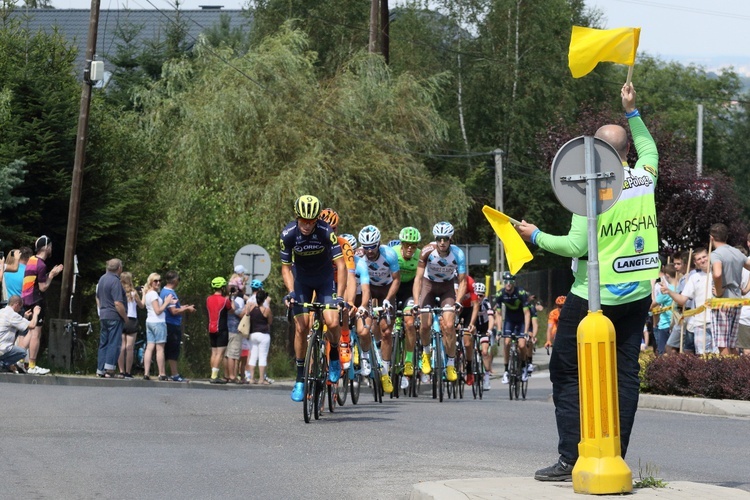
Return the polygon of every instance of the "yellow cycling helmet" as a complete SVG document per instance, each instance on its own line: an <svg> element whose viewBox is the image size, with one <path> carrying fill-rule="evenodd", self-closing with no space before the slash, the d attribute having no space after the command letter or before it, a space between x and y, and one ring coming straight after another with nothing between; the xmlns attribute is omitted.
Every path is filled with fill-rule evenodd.
<svg viewBox="0 0 750 500"><path fill-rule="evenodd" d="M303 195L296 199L294 203L294 210L297 217L305 219L317 219L321 209L321 205L319 200L317 197L310 195Z"/></svg>

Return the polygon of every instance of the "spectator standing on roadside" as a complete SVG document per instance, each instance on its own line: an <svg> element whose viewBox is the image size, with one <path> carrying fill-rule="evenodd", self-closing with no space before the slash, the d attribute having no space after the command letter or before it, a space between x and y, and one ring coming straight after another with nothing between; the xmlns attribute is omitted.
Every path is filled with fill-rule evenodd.
<svg viewBox="0 0 750 500"><path fill-rule="evenodd" d="M8 253L7 258L0 252L0 300L8 302L9 297L13 294L8 294L6 288L6 276L18 271L19 265L19 249L13 249ZM15 294L20 295L20 292Z"/></svg>
<svg viewBox="0 0 750 500"><path fill-rule="evenodd" d="M670 329L672 321L672 310L659 313L659 319L654 332L657 354L662 356L665 352L666 344L670 334ZM676 290L676 267L672 264L667 264L662 267L661 283L665 283L670 290ZM660 286L656 291L656 295L655 300L659 307L672 307L673 299L667 294L662 292Z"/></svg>
<svg viewBox="0 0 750 500"><path fill-rule="evenodd" d="M693 256L695 264L695 270L689 274L682 291L680 292L673 291L662 282L661 292L667 294L679 305L684 306L691 300L696 309L704 306L707 299L711 297L708 269L708 251L704 248L699 248L694 251ZM691 316L687 319L686 332L685 336L690 337L684 342L688 346L692 344L696 354L701 354L714 352L714 344L712 334L712 318L713 311L708 308L701 312ZM667 346L679 351L680 332L675 335L671 335L667 342Z"/></svg>
<svg viewBox="0 0 750 500"><path fill-rule="evenodd" d="M226 384L227 380L219 377L221 366L228 343L228 327L227 323L228 313L232 308L232 304L226 295L227 280L222 277L216 277L211 282L211 286L213 293L206 299L206 306L208 314L208 331L211 348L210 367L211 365L211 377L209 382L213 384Z"/></svg>
<svg viewBox="0 0 750 500"><path fill-rule="evenodd" d="M106 272L98 281L96 295L99 307L100 326L101 330L97 362L97 376L104 378L124 378L114 374L121 348L122 334L124 325L127 320L126 295L120 280L120 276L122 272L122 263L120 259L110 259L107 263Z"/></svg>
<svg viewBox="0 0 750 500"><path fill-rule="evenodd" d="M737 249L727 244L728 234L728 227L721 223L714 223L709 230L711 242L714 248L710 257L714 291L714 296L722 298L742 298L741 288L742 268L750 269L750 260ZM736 346L739 327L739 319L741 306L725 306L712 310L712 331L715 342L721 355L737 354Z"/></svg>
<svg viewBox="0 0 750 500"><path fill-rule="evenodd" d="M238 370L242 347L242 337L239 331L239 323L246 313L244 294L244 290L240 279L230 284L229 292L229 296L232 306L232 310L227 313L227 318L228 340L226 351L226 363L227 371L226 375L229 381L233 383L242 383L242 379L238 375Z"/></svg>
<svg viewBox="0 0 750 500"><path fill-rule="evenodd" d="M44 374L49 373L49 369L35 366L41 342L42 330L46 309L44 294L55 277L63 271L63 264L55 266L49 273L46 261L52 256L52 242L47 236L43 235L36 240L35 245L36 255L29 258L25 269L21 296L23 300L25 310L32 310L34 306L39 305L41 309L36 326L24 337L24 341L21 346L28 349L29 363L28 374Z"/></svg>
<svg viewBox="0 0 750 500"><path fill-rule="evenodd" d="M131 372L134 359L134 346L139 328L137 314L137 307L143 309L145 305L138 293L134 288L132 274L129 272L122 272L120 276L120 281L125 292L127 301L126 307L127 311L127 318L123 330L121 344L120 355L118 361L119 370L124 378L133 378Z"/></svg>
<svg viewBox="0 0 750 500"><path fill-rule="evenodd" d="M23 302L19 295L13 295L8 298L8 303L6 307L0 310L0 367L11 372L17 362L24 359L27 354L26 350L20 347L14 345L17 334L35 326L41 309L39 306L35 306L33 310L26 311L23 316L20 314L23 308Z"/></svg>
<svg viewBox="0 0 750 500"><path fill-rule="evenodd" d="M182 339L182 317L187 313L192 313L196 311L194 305L181 305L176 289L180 281L179 275L176 271L170 270L165 273L164 278L166 282L159 295L163 301L167 301L169 296L173 297L172 301L167 307L165 315L165 321L167 332L167 340L165 346L165 358L170 370L171 376L171 380L177 382L183 382L188 381L179 373L178 366L178 362L181 351Z"/></svg>
<svg viewBox="0 0 750 500"><path fill-rule="evenodd" d="M253 384L258 384L269 385L270 383L266 378L266 369L271 340L270 329L273 318L268 293L264 290L260 289L255 294L258 304L250 310L252 326L252 332L250 338L252 344L248 366L248 370ZM259 379L253 379L256 363L258 367Z"/></svg>
<svg viewBox="0 0 750 500"><path fill-rule="evenodd" d="M6 266L5 273L2 282L3 292L3 296L6 300L13 295L17 295L21 296L22 292L23 282L26 266L29 259L33 254L32 248L22 246L19 250L11 250ZM14 266L16 270L11 270ZM14 265L17 261L17 266Z"/></svg>
<svg viewBox="0 0 750 500"><path fill-rule="evenodd" d="M658 237L655 200L655 191L658 174L658 153L656 145L635 107L636 95L632 84L626 82L621 89L621 100L639 159L632 169L627 163L629 144L627 131L619 125L606 125L598 129L594 136L608 142L617 152L623 164L625 178L621 197L608 211L597 216L599 254L601 290L601 308L604 315L612 321L616 335L616 358L620 429L620 450L622 457L626 456L639 399L639 356L642 330L651 301L651 280L658 271ZM581 428L577 349L577 327L588 313L588 284L587 263L578 259L588 256L588 226L586 216L573 215L569 234L562 236L555 236L541 232L537 227L524 221L516 228L522 237L545 250L562 256L573 257L574 283L562 309L549 366L558 435L558 452L560 456L556 464L535 472L535 479L542 481L571 481L573 468L579 456L578 446L581 439ZM635 218L642 222L630 231L622 232L611 229Z"/></svg>
<svg viewBox="0 0 750 500"><path fill-rule="evenodd" d="M143 290L144 295L143 300L146 306L147 312L146 328L147 334L147 346L144 355L144 380L150 380L150 367L154 351L156 351L156 360L158 372L158 380L167 381L165 365L165 355L164 348L167 341L167 329L165 319L165 311L174 301L174 295L168 295L166 299L162 299L160 295L161 278L158 273L151 273Z"/></svg>

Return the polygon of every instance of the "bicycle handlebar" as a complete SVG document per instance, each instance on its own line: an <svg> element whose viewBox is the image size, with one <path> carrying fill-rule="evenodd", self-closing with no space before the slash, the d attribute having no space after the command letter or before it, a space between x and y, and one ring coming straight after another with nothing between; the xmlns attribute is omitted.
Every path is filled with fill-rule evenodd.
<svg viewBox="0 0 750 500"><path fill-rule="evenodd" d="M427 306L423 308L419 308L419 313L430 313L435 312L439 313L446 312L456 312L456 306L435 307Z"/></svg>

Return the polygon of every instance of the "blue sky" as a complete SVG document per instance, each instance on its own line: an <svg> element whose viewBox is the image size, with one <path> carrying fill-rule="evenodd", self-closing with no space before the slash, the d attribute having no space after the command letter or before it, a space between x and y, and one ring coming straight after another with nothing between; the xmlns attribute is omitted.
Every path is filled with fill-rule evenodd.
<svg viewBox="0 0 750 500"><path fill-rule="evenodd" d="M598 8L602 13L608 28L631 26L642 28L639 52L646 52L666 60L675 60L684 64L697 64L714 71L732 65L739 74L750 76L750 45L747 41L750 30L750 0L587 0L587 6ZM236 9L245 4L247 0L183 0L182 7L186 9L194 9L201 5L222 5L227 9ZM146 9L153 8L147 0L101 0L101 9L114 9L128 7L132 9ZM90 0L51 0L56 8L90 8ZM168 9L175 0L149 0L160 9ZM391 5L399 5L404 0L391 0Z"/></svg>

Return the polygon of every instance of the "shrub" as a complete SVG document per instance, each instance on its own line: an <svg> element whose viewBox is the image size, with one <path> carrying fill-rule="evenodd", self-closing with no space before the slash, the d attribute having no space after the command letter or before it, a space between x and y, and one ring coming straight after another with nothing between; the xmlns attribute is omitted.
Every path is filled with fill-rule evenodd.
<svg viewBox="0 0 750 500"><path fill-rule="evenodd" d="M656 357L649 359L646 355L641 355L641 389L645 392L669 395L705 397L715 399L727 399L750 400L750 357L726 356L710 355L705 357L688 354L679 354Z"/></svg>

